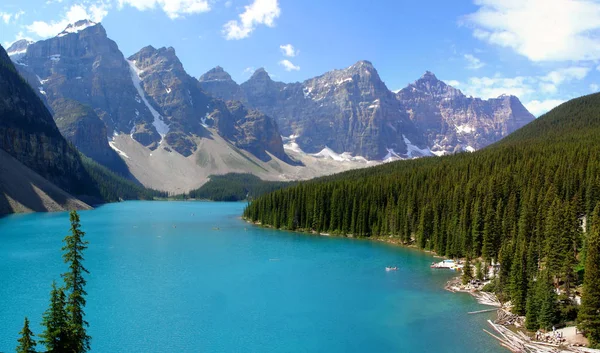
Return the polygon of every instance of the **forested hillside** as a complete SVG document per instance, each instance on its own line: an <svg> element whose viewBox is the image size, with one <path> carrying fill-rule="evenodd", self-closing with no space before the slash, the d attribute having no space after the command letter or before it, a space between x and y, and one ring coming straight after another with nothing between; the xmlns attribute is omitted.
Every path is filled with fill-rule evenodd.
<svg viewBox="0 0 600 353"><path fill-rule="evenodd" d="M210 177L210 181L199 188L191 191L187 194L175 196L175 198L194 199L200 199L216 201L235 201L250 200L262 195L294 184L294 182L270 181L265 181L254 175L241 173L229 173L224 175L214 175Z"/></svg>
<svg viewBox="0 0 600 353"><path fill-rule="evenodd" d="M585 223L589 226L592 212L600 200L600 93L572 100L560 106L496 144L475 153L467 153L446 157L397 162L365 170L353 171L304 183L265 195L251 202L243 214L249 220L284 229L313 231L356 236L394 236L404 241L449 257L481 257L488 263L499 261L501 265L497 291L513 302L513 312L528 315L527 327L534 329L573 319L577 312L571 305L573 290L580 284L589 234L584 232ZM566 298L559 307L554 305L552 294L555 286Z"/></svg>

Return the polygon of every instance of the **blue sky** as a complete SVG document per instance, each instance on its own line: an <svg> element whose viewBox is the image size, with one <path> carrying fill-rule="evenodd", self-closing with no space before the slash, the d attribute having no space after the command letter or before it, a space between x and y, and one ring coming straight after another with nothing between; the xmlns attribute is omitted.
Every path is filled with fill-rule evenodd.
<svg viewBox="0 0 600 353"><path fill-rule="evenodd" d="M257 67L265 67L274 79L286 82L301 81L336 68L344 68L359 60L371 60L389 89L396 90L419 78L427 70L434 72L437 77L460 89L466 94L484 98L495 97L503 93L517 95L536 116L568 99L598 91L600 86L600 1L590 0L468 0L464 1L354 0L3 0L0 6L0 42L6 45L20 38L39 40L56 35L69 23L86 17L101 23L127 57L147 45L174 47L189 74L197 77L217 64L223 66L238 83L245 81Z"/></svg>

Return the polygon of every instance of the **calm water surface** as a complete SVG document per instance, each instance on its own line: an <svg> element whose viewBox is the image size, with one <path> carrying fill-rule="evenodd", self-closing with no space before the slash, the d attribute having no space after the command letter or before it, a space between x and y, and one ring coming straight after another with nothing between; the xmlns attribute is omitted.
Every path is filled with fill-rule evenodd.
<svg viewBox="0 0 600 353"><path fill-rule="evenodd" d="M311 236L251 227L239 219L244 203L166 202L127 202L108 205L80 214L89 244L85 264L89 270L87 315L92 342L92 352L261 352L446 352L495 353L506 352L482 331L487 315L466 315L470 311L482 309L469 295L448 293L441 288L452 273L428 269L433 257L420 252L367 241ZM69 229L67 213L11 215L0 219L0 352L14 352L24 316L31 318L33 331L40 334L41 315L47 307L51 281L65 271L61 256L62 239ZM398 272L386 272L384 268L391 265L400 267Z"/></svg>

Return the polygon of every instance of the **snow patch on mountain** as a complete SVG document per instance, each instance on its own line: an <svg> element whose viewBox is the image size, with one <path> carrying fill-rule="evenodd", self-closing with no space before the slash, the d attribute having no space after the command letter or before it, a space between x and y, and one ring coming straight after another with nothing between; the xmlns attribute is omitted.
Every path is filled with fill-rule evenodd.
<svg viewBox="0 0 600 353"><path fill-rule="evenodd" d="M318 153L311 155L318 158L325 158L340 162L363 162L367 164L368 160L361 156L352 156L351 152L346 152L339 154L327 147L326 147Z"/></svg>
<svg viewBox="0 0 600 353"><path fill-rule="evenodd" d="M404 135L402 135L405 143L407 147L407 152L406 154L408 158L415 158L427 156L432 156L433 154L429 148L427 147L423 149L422 149L415 145Z"/></svg>
<svg viewBox="0 0 600 353"><path fill-rule="evenodd" d="M401 156L394 151L394 149L392 149L386 148L386 149L388 153L386 155L383 159L383 161L387 163L388 162L399 160L401 159Z"/></svg>
<svg viewBox="0 0 600 353"><path fill-rule="evenodd" d="M80 20L82 21L78 21L73 24L69 24L62 32L57 35L57 37L62 37L72 33L77 33L89 27L94 26L98 23L96 23L88 20Z"/></svg>
<svg viewBox="0 0 600 353"><path fill-rule="evenodd" d="M461 125L455 125L456 131L459 133L464 133L469 134L475 132L475 128L469 125L465 124Z"/></svg>
<svg viewBox="0 0 600 353"><path fill-rule="evenodd" d="M305 154L305 153L299 146L296 142L296 138L300 135L293 134L287 137L283 136L282 135L282 140L284 144L283 146L285 150L289 150L300 154Z"/></svg>
<svg viewBox="0 0 600 353"><path fill-rule="evenodd" d="M129 157L126 153L122 151L117 147L116 146L114 141L109 141L109 146L120 155L128 159L129 159Z"/></svg>
<svg viewBox="0 0 600 353"><path fill-rule="evenodd" d="M161 140L169 131L169 126L163 121L163 117L152 107L146 98L143 90L141 86L141 81L142 81L140 76L143 72L143 70L138 69L134 61L127 60L129 64L130 68L131 77L134 85L138 93L138 95L150 111L154 118L153 125L161 136ZM136 100L139 104L140 102L136 96Z"/></svg>

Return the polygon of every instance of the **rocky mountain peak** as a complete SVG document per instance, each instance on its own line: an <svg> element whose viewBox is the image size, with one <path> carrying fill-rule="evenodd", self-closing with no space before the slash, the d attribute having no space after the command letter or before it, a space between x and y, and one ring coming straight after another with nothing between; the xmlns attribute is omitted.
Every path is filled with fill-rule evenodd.
<svg viewBox="0 0 600 353"><path fill-rule="evenodd" d="M420 78L397 93L397 97L401 100L416 96L431 96L437 99L463 96L461 91L450 86L440 80L430 71L426 71Z"/></svg>
<svg viewBox="0 0 600 353"><path fill-rule="evenodd" d="M249 81L271 81L271 79L268 73L265 69L261 67L262 68L257 69L250 78Z"/></svg>
<svg viewBox="0 0 600 353"><path fill-rule="evenodd" d="M218 66L217 66L200 76L199 80L200 82L219 81L233 81L231 77L222 67Z"/></svg>
<svg viewBox="0 0 600 353"><path fill-rule="evenodd" d="M371 62L366 60L362 60L349 67L345 70L340 70L348 73L353 76L353 75L364 76L373 76L379 79L377 71Z"/></svg>
<svg viewBox="0 0 600 353"><path fill-rule="evenodd" d="M70 24L61 32L56 36L58 37L62 37L72 33L77 33L91 27L99 26L102 27L101 24L85 19L86 20L80 20L74 23Z"/></svg>
<svg viewBox="0 0 600 353"><path fill-rule="evenodd" d="M433 73L429 71L425 71L425 73L421 76L420 80L433 80L437 81L438 80L434 73Z"/></svg>
<svg viewBox="0 0 600 353"><path fill-rule="evenodd" d="M25 54L26 51L28 46L35 42L26 39L22 39L13 43L6 51L9 56L17 55L21 54Z"/></svg>

